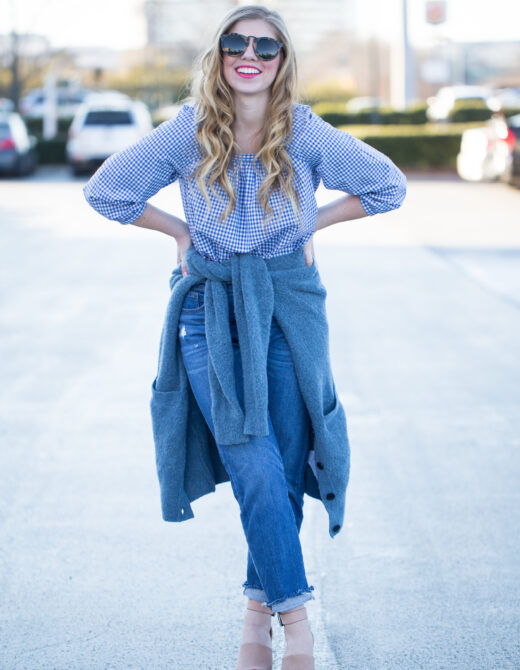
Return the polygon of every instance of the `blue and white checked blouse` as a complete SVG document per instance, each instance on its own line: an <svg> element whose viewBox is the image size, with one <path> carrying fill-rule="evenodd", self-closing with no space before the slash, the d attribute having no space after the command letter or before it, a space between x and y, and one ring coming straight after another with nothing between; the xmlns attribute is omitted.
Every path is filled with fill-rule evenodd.
<svg viewBox="0 0 520 670"><path fill-rule="evenodd" d="M304 244L314 233L317 214L315 193L322 179L324 187L359 196L362 206L370 216L398 208L406 196L406 177L387 156L347 132L335 128L312 111L309 105L295 104L293 108L293 134L287 149L293 161L297 188L302 206L303 227L299 223L288 199L283 212L280 211L283 199L277 192L270 195L270 202L275 214L266 231L262 225L263 211L255 199L264 174L264 168L248 153L236 154L228 172L236 191L237 205L225 223L217 223L217 219L227 206L227 196L218 183L214 187L222 199L218 199L208 190L212 205L211 213L203 196L189 177L201 155L195 136L196 126L195 105L184 103L175 118L164 122L141 139L106 159L84 187L83 192L89 204L101 215L124 224L132 223L142 215L148 200L162 188L178 180L186 219L195 249L206 258L216 261L226 260L234 253L248 253L266 258L290 253Z"/></svg>

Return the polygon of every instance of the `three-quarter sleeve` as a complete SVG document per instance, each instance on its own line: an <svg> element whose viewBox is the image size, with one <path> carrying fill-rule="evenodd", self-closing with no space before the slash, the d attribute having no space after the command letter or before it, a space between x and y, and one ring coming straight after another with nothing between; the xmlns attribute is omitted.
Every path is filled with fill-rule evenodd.
<svg viewBox="0 0 520 670"><path fill-rule="evenodd" d="M133 223L142 215L149 199L161 189L177 180L180 174L187 146L195 131L193 124L193 108L185 104L181 108L175 118L165 121L149 133L124 149L108 157L83 188L83 193L90 206L106 218L125 224Z"/></svg>
<svg viewBox="0 0 520 670"><path fill-rule="evenodd" d="M334 127L312 111L306 105L308 112L301 144L301 149L312 163L318 180L322 180L327 189L340 190L358 196L363 207L369 216L395 209L401 205L406 195L407 183L406 177L388 156L347 132Z"/></svg>

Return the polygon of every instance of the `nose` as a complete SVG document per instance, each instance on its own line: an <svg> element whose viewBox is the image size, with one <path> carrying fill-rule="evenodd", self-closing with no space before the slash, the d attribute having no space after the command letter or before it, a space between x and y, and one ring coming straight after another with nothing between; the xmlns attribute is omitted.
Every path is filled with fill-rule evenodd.
<svg viewBox="0 0 520 670"><path fill-rule="evenodd" d="M249 36L248 40L249 39L248 45L243 55L245 57L251 58L256 60L258 58L257 57L254 51L253 44L253 38Z"/></svg>

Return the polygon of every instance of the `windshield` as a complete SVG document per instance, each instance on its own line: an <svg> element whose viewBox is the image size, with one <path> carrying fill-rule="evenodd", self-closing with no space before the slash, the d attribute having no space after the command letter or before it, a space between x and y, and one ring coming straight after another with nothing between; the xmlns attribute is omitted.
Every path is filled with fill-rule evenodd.
<svg viewBox="0 0 520 670"><path fill-rule="evenodd" d="M113 110L100 110L96 111L92 111L88 112L83 125L129 125L133 123L133 119L131 114L129 111Z"/></svg>

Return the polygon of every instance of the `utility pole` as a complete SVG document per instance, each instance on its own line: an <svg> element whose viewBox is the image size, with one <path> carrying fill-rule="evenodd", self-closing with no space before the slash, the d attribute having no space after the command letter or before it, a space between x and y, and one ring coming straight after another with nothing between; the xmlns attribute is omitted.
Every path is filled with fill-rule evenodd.
<svg viewBox="0 0 520 670"><path fill-rule="evenodd" d="M19 36L15 30L12 30L10 34L11 40L11 62L10 66L11 74L10 93L10 97L14 104L16 111L19 111L20 91L20 75L19 66L20 62L19 55Z"/></svg>
<svg viewBox="0 0 520 670"><path fill-rule="evenodd" d="M51 139L55 137L57 132L57 102L56 79L54 72L49 72L46 76L44 82L44 87L45 103L43 119L43 135L45 139Z"/></svg>
<svg viewBox="0 0 520 670"><path fill-rule="evenodd" d="M391 105L397 109L404 110L416 96L415 74L413 66L414 59L414 55L409 43L408 34L408 0L400 0L400 4L401 24L398 32L397 39L392 45L391 60L391 87Z"/></svg>

